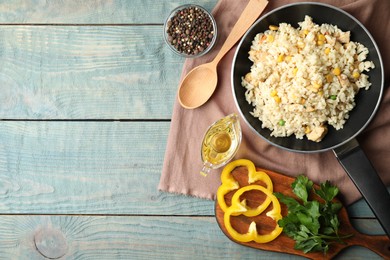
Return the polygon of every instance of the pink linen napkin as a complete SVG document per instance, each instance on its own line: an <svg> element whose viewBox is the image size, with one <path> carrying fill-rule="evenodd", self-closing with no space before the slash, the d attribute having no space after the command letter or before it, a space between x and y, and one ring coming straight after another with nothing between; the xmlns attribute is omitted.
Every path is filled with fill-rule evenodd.
<svg viewBox="0 0 390 260"><path fill-rule="evenodd" d="M158 188L162 191L188 195L209 199L215 199L217 189L220 184L220 173L222 169L213 170L206 178L199 174L202 167L200 149L203 136L209 126L217 120L231 113L238 112L233 99L230 80L231 66L235 47L220 61L218 68L219 79L217 89L209 101L199 108L192 110L183 109L176 99L174 106L162 173ZM390 0L323 0L317 1L340 7L354 16L364 24L371 33L379 46L385 66L385 74L386 82L383 100L377 115L367 128L358 138L360 144L386 185L390 185L390 90L389 86L390 68L390 22L388 18L390 11ZM289 152L273 146L259 137L240 119L243 135L243 140L235 159L244 158L252 160L256 166L291 176L303 173L317 183L329 180L340 188L342 201L347 205L359 199L361 195L340 165L332 151L310 154L304 154ZM219 36L218 42L213 51L202 57L195 59L187 59L183 66L182 77L195 66L212 60L215 56L249 0L220 0L216 5L212 13L217 21ZM285 0L270 0L264 14L277 7L287 4L301 1Z"/></svg>

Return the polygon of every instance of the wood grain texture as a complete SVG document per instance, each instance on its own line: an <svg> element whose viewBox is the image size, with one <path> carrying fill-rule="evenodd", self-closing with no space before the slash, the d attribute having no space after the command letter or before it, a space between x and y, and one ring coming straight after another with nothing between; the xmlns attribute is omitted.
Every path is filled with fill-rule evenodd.
<svg viewBox="0 0 390 260"><path fill-rule="evenodd" d="M158 23L162 24L170 11L180 5L188 4L188 1L180 0L173 1L165 0L156 1L150 0L134 0L130 1L124 0L88 0L84 1L78 0L56 1L34 0L15 0L0 3L0 23L13 24L27 23L36 24L130 24L154 24ZM217 0L197 0L196 4L200 5L211 11Z"/></svg>
<svg viewBox="0 0 390 260"><path fill-rule="evenodd" d="M211 214L213 210L212 202L159 192L157 186L160 177L169 126L169 122L0 122L0 212L29 214L33 213L54 214L147 214L168 215L172 214L197 215Z"/></svg>
<svg viewBox="0 0 390 260"><path fill-rule="evenodd" d="M175 98L183 60L172 53L164 44L162 34L162 26L105 26L101 27L91 26L74 26L70 27L56 26L0 26L0 58L3 64L0 68L0 83L2 90L0 97L0 118L5 119L157 119L169 119Z"/></svg>
<svg viewBox="0 0 390 260"><path fill-rule="evenodd" d="M0 2L0 135L0 259L9 259L139 259L304 259L299 257L248 248L233 243L220 231L214 216L214 202L191 197L159 192L157 187L161 172L172 109L184 59L174 55L164 44L161 28L165 18L172 9L187 1L115 0L72 0L66 1L16 0ZM371 234L384 234L364 200L349 206L353 224L361 232ZM379 259L377 255L360 246L343 251L337 259ZM196 2L210 11L218 0L201 0Z"/></svg>
<svg viewBox="0 0 390 260"><path fill-rule="evenodd" d="M230 241L221 233L213 217L180 217L174 216L168 217L120 216L0 216L0 254L3 259L45 259L37 249L35 243L39 234L61 234L66 244L66 253L62 259L228 259L305 259L305 258L265 251L260 251L238 245ZM364 248L357 247L352 250L346 249L337 259L380 259L377 255ZM51 243L47 243L49 248L58 246L57 241L52 237Z"/></svg>

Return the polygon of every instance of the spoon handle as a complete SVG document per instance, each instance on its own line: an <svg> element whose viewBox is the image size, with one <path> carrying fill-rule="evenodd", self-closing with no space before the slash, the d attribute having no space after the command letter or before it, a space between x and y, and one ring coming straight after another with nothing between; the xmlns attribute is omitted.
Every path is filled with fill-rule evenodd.
<svg viewBox="0 0 390 260"><path fill-rule="evenodd" d="M213 63L217 64L220 60L237 42L243 35L247 30L256 20L263 11L268 4L268 0L250 0L237 21L217 55L212 62Z"/></svg>

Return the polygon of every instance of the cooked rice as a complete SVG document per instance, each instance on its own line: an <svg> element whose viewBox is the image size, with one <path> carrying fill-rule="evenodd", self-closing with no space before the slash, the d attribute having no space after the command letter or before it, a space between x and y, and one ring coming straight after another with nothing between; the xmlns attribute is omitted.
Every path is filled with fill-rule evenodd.
<svg viewBox="0 0 390 260"><path fill-rule="evenodd" d="M269 30L256 35L249 52L249 58L253 63L250 72L242 78L242 84L246 89L246 100L255 107L251 114L262 122L262 127L270 129L272 136L285 137L293 134L300 140L306 135L309 140L320 141L327 132L327 125L331 125L337 130L342 128L355 104L355 96L361 88L368 90L371 84L366 73L375 66L372 61L366 61L368 50L364 45L350 40L350 32L344 32L334 25L326 24L318 25L313 22L311 17L306 16L303 22L299 22L299 28L295 28L286 23L282 23L277 26L272 25Z"/></svg>

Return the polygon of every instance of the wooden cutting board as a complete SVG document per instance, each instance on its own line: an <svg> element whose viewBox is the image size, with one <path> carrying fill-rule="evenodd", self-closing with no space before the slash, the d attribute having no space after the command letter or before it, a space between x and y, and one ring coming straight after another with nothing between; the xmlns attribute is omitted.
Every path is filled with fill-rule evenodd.
<svg viewBox="0 0 390 260"><path fill-rule="evenodd" d="M341 223L339 233L342 234L353 234L353 236L344 240L345 244L336 243L331 245L329 250L326 255L320 252L309 253L305 254L302 251L294 249L295 241L288 237L283 233L273 241L266 243L246 242L246 243L235 241L228 233L225 228L223 221L224 213L216 200L215 209L215 213L217 221L221 229L228 238L237 243L246 246L258 249L292 254L302 256L313 259L331 259L342 250L347 247L356 245L365 247L375 252L386 259L390 259L390 239L386 236L374 236L363 234L357 231L351 224L345 206L340 210L339 219ZM265 213L272 209L272 203L261 215L252 218L246 217L242 215L231 218L232 225L239 233L246 233L249 225L254 219L260 225L262 232L267 233L267 231L273 230L275 226L275 222L271 219L265 216ZM266 172L272 180L274 188L274 192L279 192L296 198L291 189L291 183L295 180L293 178L267 170L257 168L257 170ZM248 207L256 207L263 200L265 195L255 191L243 193L242 198L247 200ZM233 177L239 182L241 187L248 185L247 180L248 176L246 167L237 167L232 173ZM228 206L230 201L235 191L233 191L224 196ZM287 215L287 207L281 202L282 212L283 217ZM260 181L253 184L264 185Z"/></svg>

